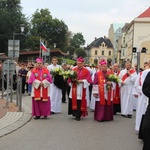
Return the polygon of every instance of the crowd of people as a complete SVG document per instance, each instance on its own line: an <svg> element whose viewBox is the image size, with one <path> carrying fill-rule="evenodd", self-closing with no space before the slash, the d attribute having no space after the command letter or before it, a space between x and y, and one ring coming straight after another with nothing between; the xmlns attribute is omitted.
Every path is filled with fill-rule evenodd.
<svg viewBox="0 0 150 150"><path fill-rule="evenodd" d="M32 99L32 114L35 118L33 119L39 119L43 116L45 118L52 114L61 113L61 103L68 103L68 115L74 116L77 121L80 121L82 117L87 117L89 109L94 111L93 119L99 122L109 121L113 121L115 115L120 115L127 118L132 118L133 113L136 109L135 129L139 134L139 139L142 139L144 143L143 150L147 150L150 146L149 137L150 139L150 108L149 104L150 92L150 60L144 63L144 69L138 72L136 68L131 66L131 62L127 61L125 64L125 68L121 69L117 63L113 64L109 69L106 60L101 60L98 67L85 66L84 61L82 57L77 58L75 66L68 65L64 63L58 66L58 58L54 56L52 59L51 64L44 64L42 58L36 58L36 64L28 63L26 69L24 64L21 64L21 69L19 66L16 70L17 74L22 77L22 93L25 93L25 86ZM65 78L61 75L52 76L52 71L57 68L65 71L70 70L76 72L76 79L72 78ZM111 81L109 79L110 76L116 77L118 79L117 82Z"/></svg>

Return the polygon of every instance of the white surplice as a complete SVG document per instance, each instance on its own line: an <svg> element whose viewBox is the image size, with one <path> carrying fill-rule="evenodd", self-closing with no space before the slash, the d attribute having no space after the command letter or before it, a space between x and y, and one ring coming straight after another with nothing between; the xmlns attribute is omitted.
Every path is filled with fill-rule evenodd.
<svg viewBox="0 0 150 150"><path fill-rule="evenodd" d="M82 96L83 88L85 89L89 87L90 83L85 79L81 81L83 81L83 83L81 83L77 84L77 98L78 100L82 100ZM69 84L71 87L70 91L69 98L72 98L72 83L69 83Z"/></svg>
<svg viewBox="0 0 150 150"><path fill-rule="evenodd" d="M100 100L99 88L97 84L95 85L93 85L92 91L92 95L95 94L99 95L98 96L98 98L95 98L95 101L100 101L101 99ZM107 100L108 100L108 91L106 87L107 85L108 84L104 84L104 99ZM112 82L111 95L110 100L113 101L113 92L115 85L114 87L115 83Z"/></svg>
<svg viewBox="0 0 150 150"><path fill-rule="evenodd" d="M51 111L56 113L60 113L61 111L62 97L62 90L57 87L54 83L51 83L50 86L50 90L51 88L50 92L51 106ZM55 65L55 66L52 64L50 65L46 68L50 71L53 70L57 68L61 68L61 66L59 65Z"/></svg>
<svg viewBox="0 0 150 150"><path fill-rule="evenodd" d="M137 75L136 70L135 72L125 79L124 82L125 84L120 87L121 97L120 96L121 100L121 114L124 115L132 115L133 113L133 99L132 99L133 97L132 92L136 78L137 78ZM125 69L121 71L119 75L119 77L122 81L123 76L127 73L127 69Z"/></svg>
<svg viewBox="0 0 150 150"><path fill-rule="evenodd" d="M89 105L90 109L94 111L95 109L95 103L96 99L93 95L92 93L91 96L90 107ZM98 71L94 68L93 67L92 74L92 83L94 81L95 73Z"/></svg>
<svg viewBox="0 0 150 150"><path fill-rule="evenodd" d="M136 112L135 128L136 131L139 131L140 126L143 113L144 114L145 114L147 106L148 100L148 98L143 94L142 89L143 82L146 76L145 76L147 71L145 72L144 70L141 75L141 73L139 73L134 85L133 94L134 96L134 94L138 95L137 107Z"/></svg>
<svg viewBox="0 0 150 150"><path fill-rule="evenodd" d="M31 97L34 97L34 88L37 89L39 88L41 81L40 81L36 79L36 80L33 81L32 86ZM49 92L50 94L50 82L46 81L48 80L43 80L42 82L44 86L44 88L48 88L48 98L50 96ZM40 91L41 93L40 94L42 98L42 88L41 86Z"/></svg>
<svg viewBox="0 0 150 150"><path fill-rule="evenodd" d="M87 107L89 107L90 103L91 99L90 101L90 97L89 86L86 88L86 95ZM89 72L92 77L92 69L90 67L86 67L86 68Z"/></svg>

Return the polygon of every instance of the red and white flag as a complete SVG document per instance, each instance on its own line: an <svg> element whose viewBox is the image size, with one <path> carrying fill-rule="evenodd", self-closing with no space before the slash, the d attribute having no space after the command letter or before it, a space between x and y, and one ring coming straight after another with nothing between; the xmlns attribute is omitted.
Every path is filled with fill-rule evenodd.
<svg viewBox="0 0 150 150"><path fill-rule="evenodd" d="M40 47L43 51L47 52L47 49L43 42L41 42L40 45Z"/></svg>

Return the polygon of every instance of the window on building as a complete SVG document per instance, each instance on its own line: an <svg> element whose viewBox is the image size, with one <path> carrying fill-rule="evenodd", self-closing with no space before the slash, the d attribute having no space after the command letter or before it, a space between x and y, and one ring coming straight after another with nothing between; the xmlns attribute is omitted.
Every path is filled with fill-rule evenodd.
<svg viewBox="0 0 150 150"><path fill-rule="evenodd" d="M104 55L104 49L102 52L102 55Z"/></svg>
<svg viewBox="0 0 150 150"><path fill-rule="evenodd" d="M123 37L123 43L125 43L125 37Z"/></svg>
<svg viewBox="0 0 150 150"><path fill-rule="evenodd" d="M104 47L105 47L105 43L102 43L101 46Z"/></svg>
<svg viewBox="0 0 150 150"><path fill-rule="evenodd" d="M97 55L97 50L95 50L95 55Z"/></svg>
<svg viewBox="0 0 150 150"><path fill-rule="evenodd" d="M122 54L124 57L124 48Z"/></svg>
<svg viewBox="0 0 150 150"><path fill-rule="evenodd" d="M111 55L111 51L109 51L109 57Z"/></svg>

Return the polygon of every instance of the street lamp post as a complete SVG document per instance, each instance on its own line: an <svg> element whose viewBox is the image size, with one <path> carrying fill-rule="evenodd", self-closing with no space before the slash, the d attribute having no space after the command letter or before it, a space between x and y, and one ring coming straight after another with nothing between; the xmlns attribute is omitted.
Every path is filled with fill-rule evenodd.
<svg viewBox="0 0 150 150"><path fill-rule="evenodd" d="M140 71L140 60L141 62L140 55L142 53L146 53L147 50L144 46L141 51L139 48L135 47L133 47L132 50L132 52L138 54L136 55L137 59L137 70L138 74Z"/></svg>
<svg viewBox="0 0 150 150"><path fill-rule="evenodd" d="M15 58L15 36L18 35L22 35L24 31L25 25L23 24L20 25L21 33L15 33L14 31L13 36L13 61Z"/></svg>

